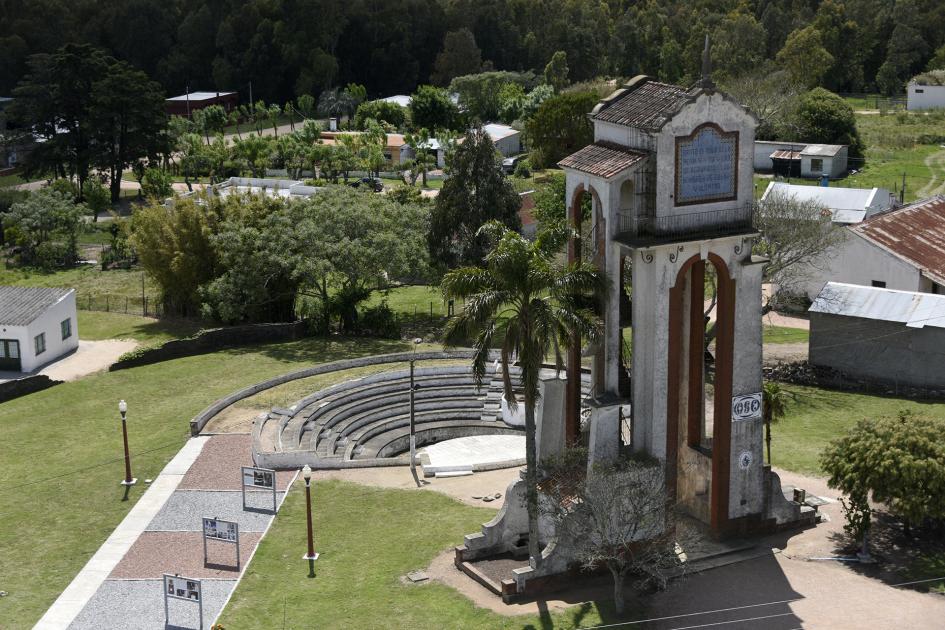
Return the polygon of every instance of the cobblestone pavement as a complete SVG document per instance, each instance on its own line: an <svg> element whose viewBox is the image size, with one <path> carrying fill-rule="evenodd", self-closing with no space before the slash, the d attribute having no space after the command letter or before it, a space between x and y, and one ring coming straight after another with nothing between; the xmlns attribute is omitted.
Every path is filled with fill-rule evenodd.
<svg viewBox="0 0 945 630"><path fill-rule="evenodd" d="M197 602L172 598L168 599L168 617L166 621L162 575L168 573L201 580L203 603L203 627L210 627L237 584L259 542L274 518L271 492L254 490L247 494L247 505L244 510L241 489L241 466L251 466L251 435L211 435L174 490L167 499L68 627L72 630L111 628L133 628L137 630L199 627ZM236 522L239 528L239 564L236 555L236 544L213 540L208 541L206 562L201 522L204 517ZM294 474L281 472L276 475L276 500L279 507Z"/></svg>

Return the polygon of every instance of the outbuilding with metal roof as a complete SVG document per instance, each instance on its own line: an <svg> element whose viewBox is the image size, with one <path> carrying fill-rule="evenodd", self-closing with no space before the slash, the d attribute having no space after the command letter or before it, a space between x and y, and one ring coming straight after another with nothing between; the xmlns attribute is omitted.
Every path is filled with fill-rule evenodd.
<svg viewBox="0 0 945 630"><path fill-rule="evenodd" d="M73 350L78 347L75 289L54 288L0 286L0 371L21 372L31 372Z"/></svg>

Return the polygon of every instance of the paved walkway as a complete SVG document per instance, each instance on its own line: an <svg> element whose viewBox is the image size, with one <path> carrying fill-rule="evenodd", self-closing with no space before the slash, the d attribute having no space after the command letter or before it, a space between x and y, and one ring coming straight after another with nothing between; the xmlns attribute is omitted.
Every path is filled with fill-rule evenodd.
<svg viewBox="0 0 945 630"><path fill-rule="evenodd" d="M203 625L208 628L220 613L274 517L270 493L257 491L248 495L247 508L243 507L241 488L241 466L251 466L251 437L245 433L195 437L188 442L162 472L118 527L38 623L36 628L69 628L75 630L110 628L161 629L166 628L197 628L199 624L196 604L179 600L169 600L169 625L165 626L162 574L168 573L201 579L203 588ZM240 557L237 565L234 545L211 541L208 546L208 561L204 562L202 528L203 516L238 522ZM281 503L295 473L290 471L276 474L277 506Z"/></svg>
<svg viewBox="0 0 945 630"><path fill-rule="evenodd" d="M132 350L138 345L136 341L126 340L108 340L92 341L80 340L78 349L61 357L53 362L32 373L5 371L0 371L0 383L36 374L45 375L54 380L65 381L72 381L93 373L106 369L123 354Z"/></svg>
<svg viewBox="0 0 945 630"><path fill-rule="evenodd" d="M429 466L424 462L424 470L435 471L451 471L493 468L505 463L507 467L524 465L525 457L525 435L483 435L463 437L444 441L422 448L419 452L425 453L429 459Z"/></svg>

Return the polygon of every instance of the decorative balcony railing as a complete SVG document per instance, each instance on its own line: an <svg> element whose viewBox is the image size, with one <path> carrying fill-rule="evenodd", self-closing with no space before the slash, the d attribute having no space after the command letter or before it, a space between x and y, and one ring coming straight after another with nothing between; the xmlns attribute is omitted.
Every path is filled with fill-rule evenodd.
<svg viewBox="0 0 945 630"><path fill-rule="evenodd" d="M703 212L685 213L663 216L636 216L630 213L620 213L619 238L634 241L670 241L685 238L694 238L720 236L752 232L756 206L751 204L733 208Z"/></svg>

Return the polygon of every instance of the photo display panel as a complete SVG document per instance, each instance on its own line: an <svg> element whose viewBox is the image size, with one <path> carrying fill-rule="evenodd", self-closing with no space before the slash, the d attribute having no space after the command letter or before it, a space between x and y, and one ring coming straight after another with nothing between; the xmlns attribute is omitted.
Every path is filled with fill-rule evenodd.
<svg viewBox="0 0 945 630"><path fill-rule="evenodd" d="M737 198L738 154L738 132L725 132L715 125L708 122L694 130L692 134L676 138L675 157L675 206L733 200Z"/></svg>

